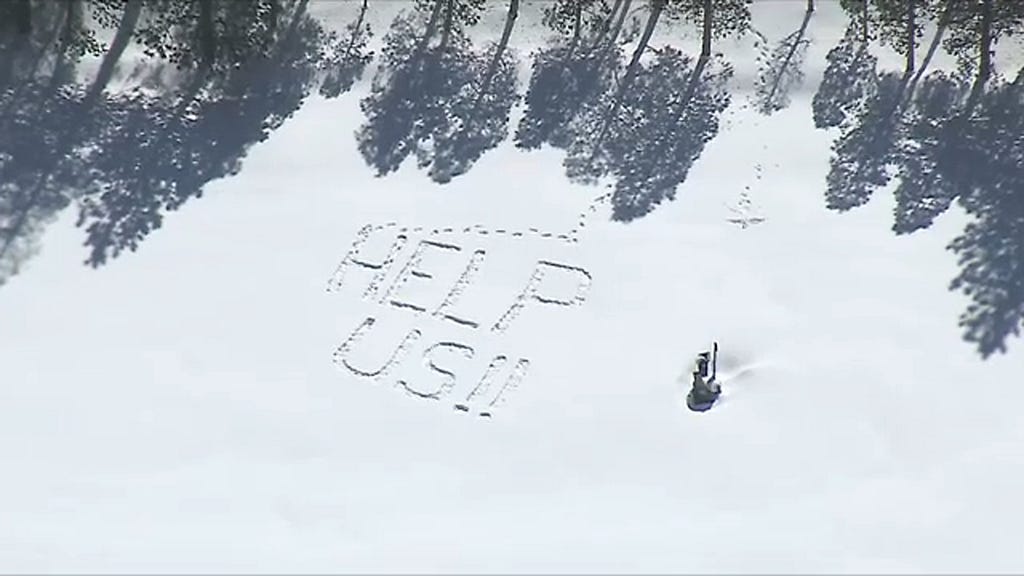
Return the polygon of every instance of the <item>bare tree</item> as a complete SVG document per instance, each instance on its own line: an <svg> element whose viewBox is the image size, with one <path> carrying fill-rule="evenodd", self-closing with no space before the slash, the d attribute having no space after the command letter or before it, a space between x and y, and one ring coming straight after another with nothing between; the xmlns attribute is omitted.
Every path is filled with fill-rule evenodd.
<svg viewBox="0 0 1024 576"><path fill-rule="evenodd" d="M363 0L356 20L347 26L347 37L338 38L332 33L330 41L326 43L330 54L323 60L321 65L324 71L324 76L319 92L326 97L332 98L350 90L356 81L362 78L366 67L373 58L374 53L367 48L372 32L367 16L369 4L369 0Z"/></svg>
<svg viewBox="0 0 1024 576"><path fill-rule="evenodd" d="M802 21L798 29L784 38L767 54L761 55L761 66L755 86L755 100L758 111L766 115L782 110L789 105L791 91L803 81L803 73L802 66L809 43L805 36L808 25L814 12L814 0L808 0ZM759 39L762 46L766 41L763 36Z"/></svg>

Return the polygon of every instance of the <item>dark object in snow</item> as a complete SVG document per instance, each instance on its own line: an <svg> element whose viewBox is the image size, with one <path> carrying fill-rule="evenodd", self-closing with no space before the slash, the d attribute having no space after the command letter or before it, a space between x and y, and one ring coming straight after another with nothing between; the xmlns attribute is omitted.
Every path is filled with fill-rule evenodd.
<svg viewBox="0 0 1024 576"><path fill-rule="evenodd" d="M697 360L696 369L699 373L702 378L707 378L709 374L710 353L706 351L699 354Z"/></svg>
<svg viewBox="0 0 1024 576"><path fill-rule="evenodd" d="M468 405L460 403L454 404L454 409L458 411L465 412L469 412L470 409ZM491 418L492 414L488 409L483 411L479 412L478 416L485 418Z"/></svg>
<svg viewBox="0 0 1024 576"><path fill-rule="evenodd" d="M699 354L692 374L692 387L687 396L687 406L690 410L703 412L711 408L721 392L721 386L716 382L717 348L717 341L713 346L713 354L705 351ZM709 356L711 368L709 376Z"/></svg>
<svg viewBox="0 0 1024 576"><path fill-rule="evenodd" d="M687 396L687 407L692 410L701 412L706 411L712 407L717 399L721 392L719 384L713 381L705 382L697 373L693 373L696 377L693 387Z"/></svg>

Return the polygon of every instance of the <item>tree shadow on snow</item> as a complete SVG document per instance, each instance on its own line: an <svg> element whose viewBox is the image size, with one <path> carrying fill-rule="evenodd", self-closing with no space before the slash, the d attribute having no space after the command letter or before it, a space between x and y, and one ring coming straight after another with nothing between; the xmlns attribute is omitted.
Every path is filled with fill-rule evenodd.
<svg viewBox="0 0 1024 576"><path fill-rule="evenodd" d="M597 58L580 50L578 37L538 54L538 64L545 66L535 71L531 95L535 103L520 128L519 146L528 147L548 143L565 146L566 156L563 162L568 177L576 183L593 184L610 180L613 221L629 222L647 215L664 200L671 200L707 144L718 132L720 114L731 101L725 85L733 73L729 64L710 54L713 33L725 34L746 28L745 5L738 4L704 18L701 56L695 59L670 46L654 49L649 44L654 30L664 13L677 18L676 5L660 0L648 5L648 15L628 64L620 71L618 46L598 43ZM578 67L587 83L565 82L562 91L543 89L543 75L552 86ZM611 35L611 43L623 22L617 19ZM722 20L722 27L714 28L712 15ZM623 16L630 3L621 2Z"/></svg>
<svg viewBox="0 0 1024 576"><path fill-rule="evenodd" d="M510 0L500 40L481 51L474 49L464 29L478 22L483 3L463 0L435 0L428 16L418 11L399 14L385 38L382 61L369 95L360 102L367 119L357 132L357 142L365 161L381 176L396 171L409 156L416 156L418 168L426 170L434 182L445 183L467 172L486 151L494 148L507 137L510 110L518 99L516 60L507 47L519 12L519 0Z"/></svg>
<svg viewBox="0 0 1024 576"><path fill-rule="evenodd" d="M185 80L190 87L179 97L168 98L148 95L137 91L108 98L103 104L110 121L96 145L92 164L95 174L80 202L79 226L85 227L90 254L87 263L96 267L126 250L136 250L142 240L162 225L163 213L180 208L189 199L201 197L206 183L238 173L250 147L264 140L298 110L310 92L317 77L317 56L323 36L318 24L303 13L297 13L286 31L261 54L253 54L220 69L210 67L198 69Z"/></svg>
<svg viewBox="0 0 1024 576"><path fill-rule="evenodd" d="M827 180L826 202L829 209L845 211L867 203L875 190L894 181L895 205L893 231L900 236L930 227L934 220L957 201L973 219L947 247L956 254L961 270L949 287L965 294L971 301L959 320L966 341L973 343L983 358L1007 350L1007 338L1019 335L1024 324L1024 68L1009 83L991 70L991 61L982 56L978 67L962 66L955 72L924 72L941 32L942 24L924 65L915 70L911 55L903 73L875 72L875 58L867 53L866 43L858 42L854 26L830 54L825 76L814 100L814 116L817 127L839 127ZM982 36L980 54L991 54L991 38Z"/></svg>
<svg viewBox="0 0 1024 576"><path fill-rule="evenodd" d="M759 69L754 89L754 101L757 111L766 116L782 110L791 104L791 94L804 80L803 66L810 41L805 35L815 9L813 0L808 0L799 28L782 39L769 50L766 38L759 33L755 46L761 50L759 57Z"/></svg>
<svg viewBox="0 0 1024 576"><path fill-rule="evenodd" d="M974 88L969 83L938 71L923 80L907 130L907 139L898 156L896 199L893 230L898 234L907 234L927 228L956 201L973 219L948 247L957 255L961 271L949 286L966 294L971 302L959 319L966 340L975 344L985 359L995 352L1005 352L1007 338L1019 335L1024 322L1024 68L1012 83L998 80L989 83L990 88L971 97Z"/></svg>
<svg viewBox="0 0 1024 576"><path fill-rule="evenodd" d="M264 139L298 109L317 78L317 60L324 37L321 27L305 13L306 1L271 0L249 3L147 4L134 0L124 5L107 15L117 28L113 42L105 51L88 43L91 35L79 27L76 43L61 43L69 16L49 14L64 9L62 3L35 3L28 35L14 39L16 50L4 50L0 71L0 284L30 256L42 226L74 201L79 207L78 225L86 230L87 264L97 267L126 250L135 250L147 235L161 225L164 213L200 196L206 183L237 172L250 146ZM126 46L134 40L158 61L172 63L178 68L174 83L156 87L108 94L105 89ZM87 86L74 82L76 58L87 51L103 56L97 77Z"/></svg>
<svg viewBox="0 0 1024 576"><path fill-rule="evenodd" d="M573 180L592 183L606 176L612 180L612 219L626 223L645 216L663 201L672 199L706 145L718 132L720 114L731 101L725 85L733 73L727 64L694 59L671 47L656 50L654 60L644 65L634 78L631 89L622 93L618 107L608 100L616 96L605 92L603 105L587 109L574 123L576 134L565 161L567 172ZM614 116L607 116L609 110L614 110Z"/></svg>
<svg viewBox="0 0 1024 576"><path fill-rule="evenodd" d="M74 82L78 61L86 53L96 54L99 46L84 32L80 7L50 3L6 2L0 5L0 286L17 273L38 250L38 240L47 225L73 200L74 183L86 181L88 171L81 155L71 153L77 146L87 142L104 121L100 113L89 114L90 103L83 88Z"/></svg>
<svg viewBox="0 0 1024 576"><path fill-rule="evenodd" d="M582 110L593 107L600 94L610 90L622 73L622 51L619 40L628 15L629 4L620 0L612 7L600 0L588 2L564 2L552 4L545 15L545 23L559 33L548 46L538 50L534 54L529 88L525 98L525 112L516 130L515 145L522 150L534 150L546 145L567 150L573 138L569 125Z"/></svg>
<svg viewBox="0 0 1024 576"><path fill-rule="evenodd" d="M983 96L977 113L963 126L956 122L939 130L946 138L945 142L937 141L933 157L923 161L932 165L937 175L920 172L925 178L916 181L908 179L911 188L900 199L897 218L910 223L921 228L920 214L924 212L931 218L936 208L948 201L950 189L938 187L938 202L925 182L934 179L953 182L957 200L974 219L948 247L958 256L961 271L950 286L966 294L972 301L959 319L967 340L976 344L983 357L1006 350L1006 338L1019 335L1024 323L1024 69L1012 84L1003 83ZM959 142L951 146L950 139Z"/></svg>

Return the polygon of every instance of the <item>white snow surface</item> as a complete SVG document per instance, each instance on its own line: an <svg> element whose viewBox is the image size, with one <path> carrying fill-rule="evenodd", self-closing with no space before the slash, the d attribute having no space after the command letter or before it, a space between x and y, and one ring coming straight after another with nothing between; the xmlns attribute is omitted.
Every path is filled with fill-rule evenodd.
<svg viewBox="0 0 1024 576"><path fill-rule="evenodd" d="M292 119L250 152L239 175L212 183L140 246L97 271L83 265L82 233L70 211L48 230L41 254L0 291L0 565L3 571L490 572L954 572L1023 570L1024 466L1024 347L1011 337L1008 352L983 361L956 326L967 299L947 287L958 265L946 246L967 219L956 206L928 229L904 238L892 235L889 194L845 215L826 211L822 194L833 133L813 128L809 103L827 52L843 31L837 7L824 3L812 22L807 81L789 108L768 118L757 116L737 92L722 131L708 146L674 200L629 225L611 222L600 204L571 243L528 232L567 233L603 189L569 184L556 151L520 152L508 140L449 185L435 185L412 165L377 179L357 151L352 132L364 121L357 105L367 83L335 101L312 97ZM365 225L389 224L371 233L359 257L380 260L403 227L408 238L374 301L362 299L371 271L350 266L340 288L328 284ZM684 407L693 356L717 339L724 394L712 411L695 414ZM352 348L349 363L366 371L380 366L410 329L423 334L382 380L358 377L334 361L335 350L370 316L377 321ZM433 279L413 277L393 298L428 308L424 315L379 300L423 238L458 246L459 251L427 247L421 266ZM540 260L582 269L592 280L582 295L583 272L549 266L536 291L544 298L577 302L569 307L529 298L503 333L490 328L516 302ZM479 249L487 253L452 313L480 322L476 330L430 315ZM454 386L438 399L414 395L438 390L444 379L428 367L424 351L437 342L458 343L473 353L436 347L429 358L455 374ZM530 362L524 377L485 418L478 415L520 358ZM456 410L499 354L509 361L468 412ZM727 220L746 186L762 223L742 229ZM779 34L798 24L803 2L792 2ZM425 234L415 228L454 228L453 233Z"/></svg>

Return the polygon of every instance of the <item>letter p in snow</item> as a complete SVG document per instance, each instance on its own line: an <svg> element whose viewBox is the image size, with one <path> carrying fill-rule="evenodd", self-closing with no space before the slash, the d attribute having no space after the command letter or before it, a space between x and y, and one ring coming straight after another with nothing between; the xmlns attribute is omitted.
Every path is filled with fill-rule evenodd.
<svg viewBox="0 0 1024 576"><path fill-rule="evenodd" d="M530 302L568 307L582 304L586 299L586 295L592 281L591 275L583 268L542 260L538 263L525 288L512 305L498 320L492 327L492 332L504 332L525 306ZM550 278L552 274L569 275L576 277L576 285L574 293L568 298L563 298L547 295L543 285L546 278Z"/></svg>

